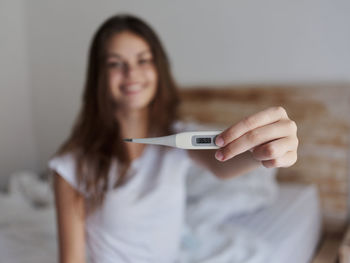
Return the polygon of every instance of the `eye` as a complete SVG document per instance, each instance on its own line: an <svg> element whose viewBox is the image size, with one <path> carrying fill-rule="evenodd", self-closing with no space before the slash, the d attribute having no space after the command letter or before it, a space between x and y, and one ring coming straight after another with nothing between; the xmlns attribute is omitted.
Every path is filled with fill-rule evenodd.
<svg viewBox="0 0 350 263"><path fill-rule="evenodd" d="M107 62L107 67L109 68L113 68L120 69L124 67L124 63L123 62L115 61L109 61L111 62Z"/></svg>
<svg viewBox="0 0 350 263"><path fill-rule="evenodd" d="M151 58L146 58L148 59L140 59L138 63L141 65L151 64L153 61Z"/></svg>

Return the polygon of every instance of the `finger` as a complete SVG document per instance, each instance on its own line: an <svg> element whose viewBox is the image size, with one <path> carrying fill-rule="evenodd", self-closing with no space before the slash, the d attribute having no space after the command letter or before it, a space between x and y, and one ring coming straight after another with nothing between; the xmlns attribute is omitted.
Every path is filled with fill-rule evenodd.
<svg viewBox="0 0 350 263"><path fill-rule="evenodd" d="M272 141L256 147L255 148L252 153L254 159L261 161L269 160L274 159L281 157L290 151L296 151L298 146L298 139L295 137L289 136L283 138Z"/></svg>
<svg viewBox="0 0 350 263"><path fill-rule="evenodd" d="M250 149L268 142L285 137L291 136L294 132L294 125L292 121L288 120L281 120L281 121L268 125L258 128L247 133L217 151L216 158L222 157L218 160L224 161L229 159L233 157Z"/></svg>
<svg viewBox="0 0 350 263"><path fill-rule="evenodd" d="M289 152L288 152L283 156L279 158L270 160L262 161L263 166L267 167L265 168L283 167L288 167L294 164L297 160L297 152L295 151L291 151Z"/></svg>
<svg viewBox="0 0 350 263"><path fill-rule="evenodd" d="M237 123L236 125L232 126L224 131L219 135L217 137L215 143L219 146L223 147L232 141L240 137L247 132L255 129L278 121L283 119L287 119L288 116L284 108L280 107L272 107L267 109L250 116Z"/></svg>

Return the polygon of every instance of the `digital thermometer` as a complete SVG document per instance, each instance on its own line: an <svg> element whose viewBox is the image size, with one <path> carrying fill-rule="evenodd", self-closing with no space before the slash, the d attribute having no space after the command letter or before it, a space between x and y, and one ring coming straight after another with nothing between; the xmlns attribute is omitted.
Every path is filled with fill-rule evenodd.
<svg viewBox="0 0 350 263"><path fill-rule="evenodd" d="M152 144L161 145L186 149L200 150L201 149L216 149L221 148L215 144L215 140L217 135L223 132L221 131L199 131L197 132L184 132L167 136L150 138L142 138L124 139L124 141L129 142L139 143L146 144Z"/></svg>

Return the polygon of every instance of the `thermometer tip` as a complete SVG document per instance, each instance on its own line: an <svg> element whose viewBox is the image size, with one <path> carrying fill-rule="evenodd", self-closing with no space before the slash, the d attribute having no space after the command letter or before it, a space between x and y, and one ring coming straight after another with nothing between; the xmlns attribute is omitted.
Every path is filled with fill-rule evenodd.
<svg viewBox="0 0 350 263"><path fill-rule="evenodd" d="M126 142L132 142L132 139L128 138L122 139Z"/></svg>

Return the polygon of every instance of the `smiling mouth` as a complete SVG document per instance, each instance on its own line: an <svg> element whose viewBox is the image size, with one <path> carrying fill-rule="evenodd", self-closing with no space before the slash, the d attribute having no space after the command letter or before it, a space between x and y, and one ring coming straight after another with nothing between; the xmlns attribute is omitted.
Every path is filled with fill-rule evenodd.
<svg viewBox="0 0 350 263"><path fill-rule="evenodd" d="M125 93L127 95L131 95L139 93L143 88L142 85L141 85L137 84L139 85L135 85L123 86L122 89L123 93Z"/></svg>

